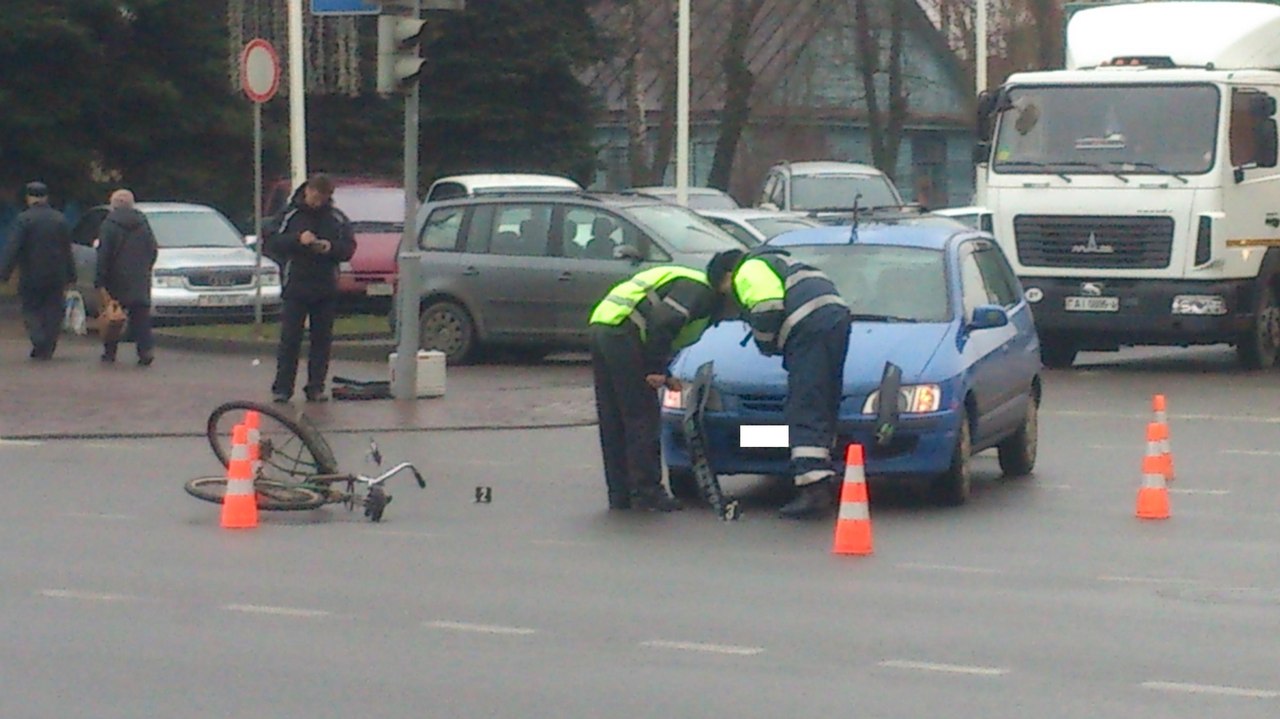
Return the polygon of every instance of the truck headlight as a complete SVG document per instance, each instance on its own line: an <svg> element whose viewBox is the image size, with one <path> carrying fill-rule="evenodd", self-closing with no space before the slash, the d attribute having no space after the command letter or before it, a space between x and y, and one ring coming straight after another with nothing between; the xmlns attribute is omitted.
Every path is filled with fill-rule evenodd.
<svg viewBox="0 0 1280 719"><path fill-rule="evenodd" d="M262 286L280 286L280 276L278 272L272 271L265 271L260 275L260 279Z"/></svg>
<svg viewBox="0 0 1280 719"><path fill-rule="evenodd" d="M1175 315L1227 315L1227 305L1224 297L1220 295L1178 295L1173 298L1171 305L1171 313Z"/></svg>
<svg viewBox="0 0 1280 719"><path fill-rule="evenodd" d="M902 386L899 391L899 406L902 414L919 414L936 412L940 407L942 393L939 385L935 384L922 384ZM867 415L874 414L879 411L879 389L869 395L863 405L862 414Z"/></svg>
<svg viewBox="0 0 1280 719"><path fill-rule="evenodd" d="M184 286L184 279L181 275L163 274L153 274L152 279L152 287L157 288L180 288Z"/></svg>

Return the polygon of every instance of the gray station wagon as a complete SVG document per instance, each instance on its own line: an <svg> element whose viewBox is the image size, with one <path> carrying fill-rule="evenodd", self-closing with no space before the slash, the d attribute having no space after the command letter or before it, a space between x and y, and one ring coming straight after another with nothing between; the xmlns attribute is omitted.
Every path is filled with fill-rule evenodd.
<svg viewBox="0 0 1280 719"><path fill-rule="evenodd" d="M487 195L425 204L418 216L418 243L423 282L420 309L420 343L423 349L443 351L451 364L472 360L481 346L518 347L528 355L539 356L553 350L586 348L588 319L593 306L615 285L646 266L671 262L703 270L715 252L743 247L737 240L690 210L639 194L555 193ZM401 256L401 264L413 259Z"/></svg>

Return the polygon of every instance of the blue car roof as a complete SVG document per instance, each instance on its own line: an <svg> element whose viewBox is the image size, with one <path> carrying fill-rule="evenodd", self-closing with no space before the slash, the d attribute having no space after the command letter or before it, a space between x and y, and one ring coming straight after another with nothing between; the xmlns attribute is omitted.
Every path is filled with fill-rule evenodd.
<svg viewBox="0 0 1280 719"><path fill-rule="evenodd" d="M950 239L958 234L971 234L972 230L950 221L940 222L921 221L894 223L877 223L873 221L861 223L858 228L856 240L851 239L853 226L828 226L787 232L771 240L767 245L774 246L830 245L867 244L917 247L928 249L944 249Z"/></svg>

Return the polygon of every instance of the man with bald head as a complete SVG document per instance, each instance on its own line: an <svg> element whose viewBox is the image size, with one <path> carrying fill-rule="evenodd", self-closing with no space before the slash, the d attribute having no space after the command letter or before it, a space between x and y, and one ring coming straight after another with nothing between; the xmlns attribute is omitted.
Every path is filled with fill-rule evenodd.
<svg viewBox="0 0 1280 719"><path fill-rule="evenodd" d="M145 216L134 207L135 199L133 193L125 188L112 192L109 200L111 209L100 227L95 286L101 291L103 307L112 300L118 301L128 316L129 334L136 343L139 365L148 366L153 362L154 341L151 329L151 273L158 255L158 245ZM119 337L104 342L103 362L115 362Z"/></svg>

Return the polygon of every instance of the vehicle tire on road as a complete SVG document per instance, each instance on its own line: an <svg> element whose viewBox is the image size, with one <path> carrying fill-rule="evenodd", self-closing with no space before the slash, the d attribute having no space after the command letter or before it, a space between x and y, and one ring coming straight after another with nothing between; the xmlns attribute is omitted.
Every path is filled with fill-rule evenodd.
<svg viewBox="0 0 1280 719"><path fill-rule="evenodd" d="M1272 279L1259 283L1260 291L1254 310L1254 323L1251 331L1242 337L1236 348L1239 361L1246 369L1269 369L1275 366L1280 352L1280 308L1277 304L1277 297Z"/></svg>
<svg viewBox="0 0 1280 719"><path fill-rule="evenodd" d="M1049 336L1041 336L1040 341L1040 347L1042 363L1047 367L1057 369L1066 369L1072 367L1079 350L1069 339Z"/></svg>
<svg viewBox="0 0 1280 719"><path fill-rule="evenodd" d="M310 487L269 479L261 478L254 481L255 494L258 508L265 511L302 511L316 509L327 503L327 497L319 490ZM184 488L187 493L199 499L217 504L223 503L228 479L221 477L200 477L185 482Z"/></svg>
<svg viewBox="0 0 1280 719"><path fill-rule="evenodd" d="M951 464L947 471L935 478L932 483L932 495L937 503L946 506L961 506L968 500L971 490L971 472L970 468L971 448L971 438L968 413L963 411L960 418L956 444L953 450Z"/></svg>
<svg viewBox="0 0 1280 719"><path fill-rule="evenodd" d="M445 300L439 300L427 305L420 314L420 326L419 345L421 349L442 352L446 355L446 363L452 365L464 364L473 359L477 346L474 323L466 309L454 302Z"/></svg>
<svg viewBox="0 0 1280 719"><path fill-rule="evenodd" d="M686 502L705 502L705 501L692 468L680 467L668 467L668 483L671 494L676 498Z"/></svg>
<svg viewBox="0 0 1280 719"><path fill-rule="evenodd" d="M224 467L229 465L233 426L243 420L245 411L257 411L260 416L261 457L264 475L297 480L310 475L338 473L337 461L326 440L309 422L296 420L274 406L246 400L234 400L216 407L207 420L206 435L212 449Z"/></svg>
<svg viewBox="0 0 1280 719"><path fill-rule="evenodd" d="M999 464L1004 475L1008 477L1025 477L1033 471L1037 456L1038 436L1038 403L1033 392L1028 401L1027 411L1022 426L1012 435L997 446Z"/></svg>

